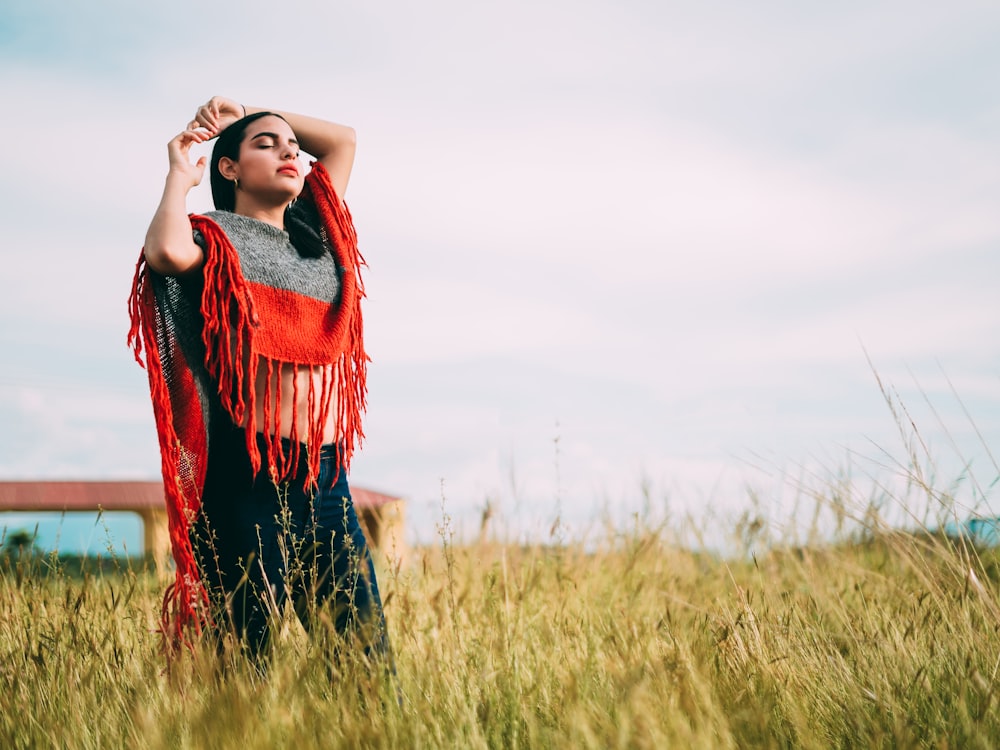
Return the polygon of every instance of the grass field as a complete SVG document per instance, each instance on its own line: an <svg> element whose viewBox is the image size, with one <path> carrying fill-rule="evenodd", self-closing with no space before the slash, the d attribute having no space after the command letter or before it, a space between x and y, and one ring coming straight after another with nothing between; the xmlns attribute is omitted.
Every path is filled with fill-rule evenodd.
<svg viewBox="0 0 1000 750"><path fill-rule="evenodd" d="M236 657L219 662L199 647L166 670L155 631L162 584L154 575L123 565L116 571L71 576L49 558L7 559L0 583L0 747L212 747L495 747L499 748L996 747L1000 742L996 692L1000 659L1000 566L996 557L929 534L861 533L849 541L779 549L729 560L677 549L657 529L640 522L630 534L609 533L601 544L527 547L490 543L456 547L444 532L438 545L413 551L406 569L381 573L398 673L395 686L358 664L334 664L317 642L290 626L278 642L269 674L261 679Z"/></svg>

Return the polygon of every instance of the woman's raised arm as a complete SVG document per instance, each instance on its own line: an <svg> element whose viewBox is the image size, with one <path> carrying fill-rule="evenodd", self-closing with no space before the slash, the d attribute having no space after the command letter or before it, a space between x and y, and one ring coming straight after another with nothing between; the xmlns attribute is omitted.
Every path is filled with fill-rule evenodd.
<svg viewBox="0 0 1000 750"><path fill-rule="evenodd" d="M190 160L190 149L193 144L207 141L212 136L204 130L189 129L179 134L168 143L168 153L170 165L161 199L147 232L144 247L145 259L150 268L164 275L180 275L201 267L204 257L202 249L194 242L192 228L187 212L186 199L188 192L202 180L206 164L206 157L201 157L193 165Z"/></svg>
<svg viewBox="0 0 1000 750"><path fill-rule="evenodd" d="M273 109L243 105L231 99L216 96L200 107L189 126L205 128L215 137L227 126L246 115L265 111L274 113L284 118L295 133L301 148L316 158L329 172L334 189L342 199L345 194L353 166L356 147L356 131L351 127L304 115Z"/></svg>

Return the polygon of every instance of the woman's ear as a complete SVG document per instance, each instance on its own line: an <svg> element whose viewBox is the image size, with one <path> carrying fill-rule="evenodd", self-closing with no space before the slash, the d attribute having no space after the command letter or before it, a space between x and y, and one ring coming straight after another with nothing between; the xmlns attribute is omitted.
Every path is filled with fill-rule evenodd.
<svg viewBox="0 0 1000 750"><path fill-rule="evenodd" d="M236 163L228 157L221 157L218 163L218 169L221 175L228 180L233 180L238 177L238 173Z"/></svg>

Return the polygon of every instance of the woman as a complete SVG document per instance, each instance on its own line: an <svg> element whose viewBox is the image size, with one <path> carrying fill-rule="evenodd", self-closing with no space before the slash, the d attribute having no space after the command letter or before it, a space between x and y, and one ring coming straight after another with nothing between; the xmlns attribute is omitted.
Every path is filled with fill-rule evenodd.
<svg viewBox="0 0 1000 750"><path fill-rule="evenodd" d="M213 97L168 145L169 169L163 194L149 228L130 300L132 345L138 361L144 347L160 443L176 578L164 600L163 623L169 645L184 641L189 625L199 632L206 627L220 638L231 631L254 659L264 654L275 618L290 597L303 624L309 629L319 609L326 610L340 635L358 639L366 654L390 656L382 608L370 555L351 501L346 474L354 447L361 441L367 357L362 341L360 257L349 211L342 201L353 166L356 138L352 128L301 115L246 107L230 99ZM216 210L203 216L187 215L186 195L204 177L205 157L191 163L191 147L215 137L210 176ZM300 147L316 158L308 175L299 160Z"/></svg>

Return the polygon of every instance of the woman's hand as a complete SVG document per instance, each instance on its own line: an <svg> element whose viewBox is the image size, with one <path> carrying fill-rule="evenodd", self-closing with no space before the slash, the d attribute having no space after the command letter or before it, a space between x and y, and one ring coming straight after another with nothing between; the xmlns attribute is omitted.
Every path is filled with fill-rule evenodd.
<svg viewBox="0 0 1000 750"><path fill-rule="evenodd" d="M190 151L193 144L205 142L212 137L205 129L190 129L184 131L173 138L168 144L169 170L170 174L176 175L187 189L192 188L200 183L203 177L207 161L205 156L200 157L195 163L191 163Z"/></svg>
<svg viewBox="0 0 1000 750"><path fill-rule="evenodd" d="M213 136L204 128L190 128L176 135L167 145L170 165L159 205L147 231L144 249L146 261L153 270L165 275L180 275L200 268L204 259L203 250L193 241L192 226L186 210L187 193L203 179L207 158L202 156L195 163L191 162L191 146L207 141Z"/></svg>
<svg viewBox="0 0 1000 750"><path fill-rule="evenodd" d="M188 129L205 128L212 136L216 136L229 125L245 116L246 110L242 105L235 101L224 97L214 96L206 103L198 108L194 118L188 125Z"/></svg>

